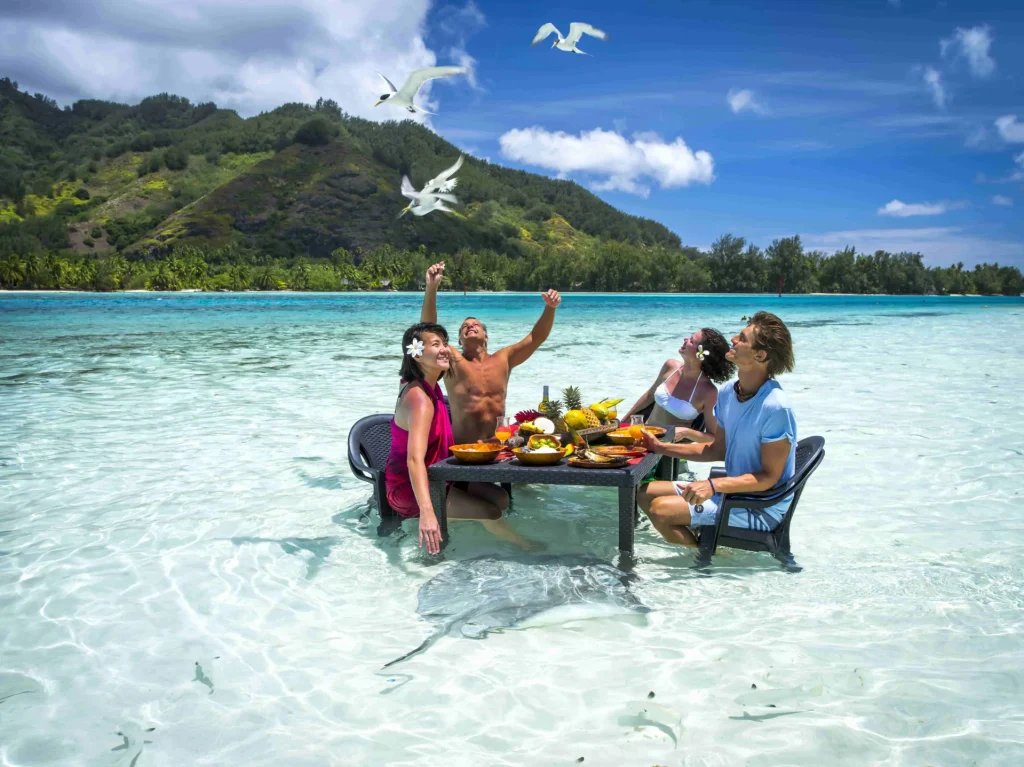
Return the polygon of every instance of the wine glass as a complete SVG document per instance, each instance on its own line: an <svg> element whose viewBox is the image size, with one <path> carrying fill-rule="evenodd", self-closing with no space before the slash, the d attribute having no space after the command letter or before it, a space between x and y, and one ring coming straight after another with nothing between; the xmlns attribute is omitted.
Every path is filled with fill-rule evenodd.
<svg viewBox="0 0 1024 767"><path fill-rule="evenodd" d="M644 427L644 419L643 415L631 415L628 429L631 436L633 437L635 444L639 444L645 430Z"/></svg>
<svg viewBox="0 0 1024 767"><path fill-rule="evenodd" d="M495 436L502 444L504 446L512 435L511 422L511 418L507 416L497 416L496 423Z"/></svg>

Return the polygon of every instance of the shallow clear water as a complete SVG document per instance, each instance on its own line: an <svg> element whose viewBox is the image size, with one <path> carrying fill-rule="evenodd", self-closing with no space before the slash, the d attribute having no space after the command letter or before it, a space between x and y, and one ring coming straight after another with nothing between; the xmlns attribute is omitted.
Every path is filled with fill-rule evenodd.
<svg viewBox="0 0 1024 767"><path fill-rule="evenodd" d="M798 370L781 381L794 397L801 433L825 435L828 457L806 489L793 526L794 552L805 571L786 575L769 556L721 550L709 576L688 569L689 554L666 546L648 527L638 531L635 595L652 612L539 625L482 639L445 638L386 675L379 667L417 646L434 628L416 613L418 589L431 577L474 556L515 554L474 525L456 525L444 561L428 560L415 547L415 522L402 536L378 537L367 485L352 479L345 459L348 428L358 417L393 407L401 331L418 317L418 295L21 295L0 295L0 765L167 765L481 764L706 765L1020 764L1024 756L1024 594L1024 417L1018 401L1024 365L1015 340L1024 335L1024 302L993 299L566 296L549 342L512 376L510 408L535 406L543 385L579 384L588 398L637 397L686 334L705 324L735 333L743 316L765 307L786 318L795 336ZM616 559L616 503L613 491L531 486L517 489L512 524L525 535L549 543L548 555ZM440 319L453 328L469 313L487 321L493 347L521 338L543 307L534 295L441 295ZM657 723L637 727L637 707L651 691Z"/></svg>

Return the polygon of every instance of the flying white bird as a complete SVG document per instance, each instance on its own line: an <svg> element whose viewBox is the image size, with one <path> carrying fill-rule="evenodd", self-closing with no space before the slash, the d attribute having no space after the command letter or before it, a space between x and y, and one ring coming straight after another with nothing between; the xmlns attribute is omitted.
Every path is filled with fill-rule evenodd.
<svg viewBox="0 0 1024 767"><path fill-rule="evenodd" d="M451 177L462 167L464 156L460 155L457 161L450 167L440 173L432 179L428 181L421 191L424 193L437 192L450 192L457 184L457 179Z"/></svg>
<svg viewBox="0 0 1024 767"><path fill-rule="evenodd" d="M457 198L449 192L457 185L458 179L453 177L463 164L464 156L460 155L457 161L451 166L427 182L418 193L406 175L402 177L401 194L412 201L407 207L400 212L399 217L408 212L421 216L436 210L451 212L443 203L459 204Z"/></svg>
<svg viewBox="0 0 1024 767"><path fill-rule="evenodd" d="M575 47L584 33L602 40L606 40L608 36L605 32L586 23L572 21L568 37L563 37L559 30L551 23L544 24L539 30L533 40L532 45L536 45L553 33L557 36L557 40L553 43L552 47L563 51L586 55L591 55Z"/></svg>
<svg viewBox="0 0 1024 767"><path fill-rule="evenodd" d="M381 73L377 72L387 85L389 92L381 95L379 100L374 107L386 102L389 104L406 109L411 113L421 113L434 114L413 104L416 94L420 88L427 80L464 74L468 71L465 67L449 67L434 67L419 69L411 72L401 89L397 89L391 81Z"/></svg>
<svg viewBox="0 0 1024 767"><path fill-rule="evenodd" d="M402 211L402 215L405 211L409 211L418 216L424 216L433 211L454 212L449 208L445 206L444 201L440 197L430 196L426 201L418 205L412 204Z"/></svg>
<svg viewBox="0 0 1024 767"><path fill-rule="evenodd" d="M407 176L403 176L401 187L401 194L411 200L410 204L399 213L399 218L407 212L420 216L435 210L449 211L442 203L458 204L457 198L449 193L429 192L425 186L420 192L416 191Z"/></svg>

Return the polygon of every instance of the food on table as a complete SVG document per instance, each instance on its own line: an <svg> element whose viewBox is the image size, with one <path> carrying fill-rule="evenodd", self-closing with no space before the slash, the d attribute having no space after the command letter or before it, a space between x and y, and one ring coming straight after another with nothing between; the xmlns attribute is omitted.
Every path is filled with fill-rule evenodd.
<svg viewBox="0 0 1024 767"><path fill-rule="evenodd" d="M561 401L557 400L547 400L543 409L545 417L553 423L555 432L562 433L567 431L567 424L563 417L564 407Z"/></svg>
<svg viewBox="0 0 1024 767"><path fill-rule="evenodd" d="M575 450L575 455L576 459L598 464L623 464L627 459L623 456L618 456L614 457L602 455L591 448L575 429L570 427L570 434Z"/></svg>
<svg viewBox="0 0 1024 767"><path fill-rule="evenodd" d="M563 402L568 410L565 416L566 423L576 428L592 428L601 426L601 420L593 410L582 405L582 397L578 388L570 385L562 391Z"/></svg>
<svg viewBox="0 0 1024 767"><path fill-rule="evenodd" d="M521 424L525 424L543 416L543 413L537 410L524 410L515 414L515 421Z"/></svg>
<svg viewBox="0 0 1024 767"><path fill-rule="evenodd" d="M531 450L535 450L540 448L547 447L557 449L561 449L561 444L557 437L545 434L543 435L535 435L531 436L527 443L527 447Z"/></svg>
<svg viewBox="0 0 1024 767"><path fill-rule="evenodd" d="M622 456L631 457L646 454L645 448L635 448L623 445L611 445L609 446L600 446L592 448L593 451L605 456Z"/></svg>
<svg viewBox="0 0 1024 767"><path fill-rule="evenodd" d="M524 410L517 413L515 419L524 434L555 433L567 433L570 428L581 429L598 427L609 419L615 407L622 399L605 399L588 407L582 406L582 397L578 388L573 386L566 387L562 392L562 399L551 399L548 395L548 387L544 386L544 397L537 410Z"/></svg>
<svg viewBox="0 0 1024 767"><path fill-rule="evenodd" d="M543 417L539 417L531 421L520 424L520 430L525 434L555 434L555 425L550 419Z"/></svg>
<svg viewBox="0 0 1024 767"><path fill-rule="evenodd" d="M501 444L493 443L478 442L450 446L450 451L460 462L469 463L489 463L495 460L503 448Z"/></svg>

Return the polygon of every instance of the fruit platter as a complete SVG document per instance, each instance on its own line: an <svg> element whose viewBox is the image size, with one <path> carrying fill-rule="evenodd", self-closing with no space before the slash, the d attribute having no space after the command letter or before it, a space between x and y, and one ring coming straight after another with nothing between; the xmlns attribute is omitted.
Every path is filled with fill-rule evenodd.
<svg viewBox="0 0 1024 767"><path fill-rule="evenodd" d="M545 396L536 410L526 410L516 413L515 419L519 426L519 434L525 440L531 435L554 435L560 437L562 443L568 444L570 440L570 431L574 430L585 440L595 436L602 435L619 427L615 408L623 400L619 398L609 398L584 406L584 399L578 387L570 386L562 390L560 399L549 399L545 386Z"/></svg>
<svg viewBox="0 0 1024 767"><path fill-rule="evenodd" d="M524 465L537 466L546 466L558 464L563 458L571 455L574 451L574 446L570 443L564 447L555 435L536 434L531 436L525 445L512 451L518 461Z"/></svg>

